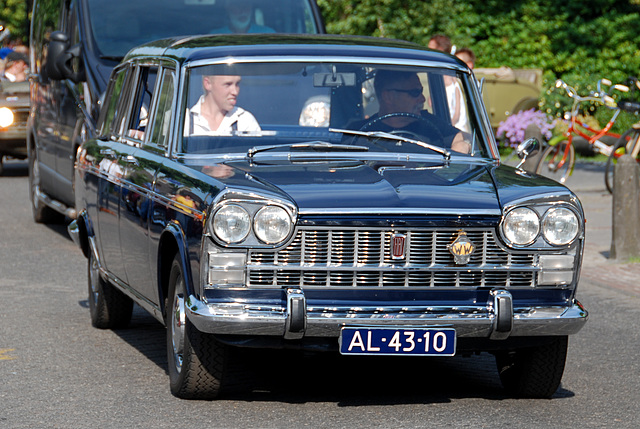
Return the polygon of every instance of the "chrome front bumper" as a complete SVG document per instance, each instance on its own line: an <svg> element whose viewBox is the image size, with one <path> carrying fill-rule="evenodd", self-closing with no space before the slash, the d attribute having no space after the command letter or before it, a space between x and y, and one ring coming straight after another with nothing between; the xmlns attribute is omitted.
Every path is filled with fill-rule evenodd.
<svg viewBox="0 0 640 429"><path fill-rule="evenodd" d="M262 306L253 304L207 304L191 296L186 304L188 317L198 330L214 334L282 336L286 339L299 339L303 337L338 337L342 326L395 327L451 327L456 329L457 337L503 339L516 336L545 336L568 335L577 333L587 321L589 312L575 299L570 306L532 307L514 307L510 292L503 290L491 291L491 298L485 305L452 307L446 306L420 307L413 306L373 307L341 307L321 308L308 305L301 290L289 289L287 293L287 307Z"/></svg>

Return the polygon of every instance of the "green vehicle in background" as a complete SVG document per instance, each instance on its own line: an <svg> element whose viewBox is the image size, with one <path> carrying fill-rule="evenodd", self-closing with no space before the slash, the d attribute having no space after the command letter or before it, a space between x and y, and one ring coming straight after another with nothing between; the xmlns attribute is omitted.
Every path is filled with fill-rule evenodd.
<svg viewBox="0 0 640 429"><path fill-rule="evenodd" d="M494 130L498 128L499 124L513 113L538 107L539 96L542 88L542 77L543 71L539 69L512 69L508 67L498 68L474 68L474 74L479 81L484 80L482 88L483 100L490 119L490 123Z"/></svg>

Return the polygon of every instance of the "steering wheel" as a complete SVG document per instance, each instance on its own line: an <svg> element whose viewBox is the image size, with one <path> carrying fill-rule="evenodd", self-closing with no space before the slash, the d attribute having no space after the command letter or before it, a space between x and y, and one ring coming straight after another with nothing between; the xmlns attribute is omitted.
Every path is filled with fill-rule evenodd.
<svg viewBox="0 0 640 429"><path fill-rule="evenodd" d="M365 123L360 129L360 131L367 131L375 125L384 120L395 117L400 117L409 118L421 121L421 125L425 125L426 131L427 131L424 135L420 135L412 131L402 129L402 128L391 131L388 133L423 141L426 136L431 144L432 140L443 141L443 135L437 126L433 123L431 119L424 116L406 112L395 112L374 118Z"/></svg>

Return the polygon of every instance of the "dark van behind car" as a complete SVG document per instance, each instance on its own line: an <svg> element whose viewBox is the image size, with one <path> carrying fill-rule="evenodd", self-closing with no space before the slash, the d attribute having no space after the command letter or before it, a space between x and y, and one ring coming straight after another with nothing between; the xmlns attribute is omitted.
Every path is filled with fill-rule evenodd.
<svg viewBox="0 0 640 429"><path fill-rule="evenodd" d="M111 71L131 48L156 39L191 34L226 33L233 31L234 26L245 26L247 32L264 33L325 33L324 26L315 0L110 0L36 0L33 9L30 40L32 72L31 111L27 132L30 190L34 221L39 222L53 221L61 215L76 218L73 176L77 149L84 140L94 134L102 94L105 90Z"/></svg>

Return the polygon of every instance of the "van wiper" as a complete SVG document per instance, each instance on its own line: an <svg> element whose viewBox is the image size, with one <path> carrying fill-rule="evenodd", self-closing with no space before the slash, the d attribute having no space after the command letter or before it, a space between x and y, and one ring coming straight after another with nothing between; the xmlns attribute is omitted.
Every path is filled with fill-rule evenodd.
<svg viewBox="0 0 640 429"><path fill-rule="evenodd" d="M307 149L317 151L367 151L370 149L365 146L361 146L342 144L334 144L326 142L310 142L306 143L297 143L281 145L275 145L255 146L248 150L247 155L250 160L257 153L281 148L300 149Z"/></svg>
<svg viewBox="0 0 640 429"><path fill-rule="evenodd" d="M344 129L329 128L329 132L338 132L351 135L362 136L369 138L381 138L399 142L404 142L414 144L427 149L432 150L443 155L444 159L449 162L452 153L446 149L418 140L408 138L391 133L380 131L360 131Z"/></svg>

